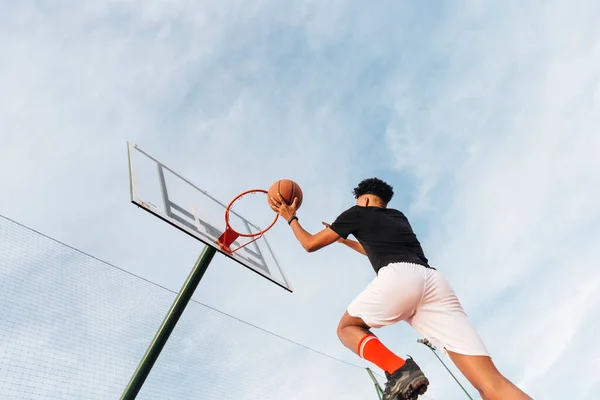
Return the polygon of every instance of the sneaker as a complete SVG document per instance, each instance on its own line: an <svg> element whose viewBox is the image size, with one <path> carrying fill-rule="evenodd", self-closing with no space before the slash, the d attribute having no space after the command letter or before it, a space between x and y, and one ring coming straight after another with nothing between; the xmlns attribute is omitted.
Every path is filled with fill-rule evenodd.
<svg viewBox="0 0 600 400"><path fill-rule="evenodd" d="M406 361L405 365L391 374L386 372L387 381L382 400L416 400L418 396L425 393L429 384L428 380L413 359L409 357Z"/></svg>

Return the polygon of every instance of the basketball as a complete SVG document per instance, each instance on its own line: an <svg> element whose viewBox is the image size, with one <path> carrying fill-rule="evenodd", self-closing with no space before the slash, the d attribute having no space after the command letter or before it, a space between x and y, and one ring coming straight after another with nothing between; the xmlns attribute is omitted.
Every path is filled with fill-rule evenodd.
<svg viewBox="0 0 600 400"><path fill-rule="evenodd" d="M277 195L279 192L285 202L290 206L295 198L298 198L297 203L297 209L299 209L302 203L303 199L303 193L299 185L295 182L291 180L287 179L283 179L277 181L270 186L268 193L269 197L273 197L275 199L279 199Z"/></svg>

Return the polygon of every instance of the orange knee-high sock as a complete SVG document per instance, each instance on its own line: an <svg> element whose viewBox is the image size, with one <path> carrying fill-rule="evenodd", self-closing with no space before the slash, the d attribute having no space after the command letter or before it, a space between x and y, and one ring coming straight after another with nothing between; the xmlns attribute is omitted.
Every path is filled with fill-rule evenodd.
<svg viewBox="0 0 600 400"><path fill-rule="evenodd" d="M357 354L362 358L373 363L383 370L391 374L401 367L405 364L405 360L397 356L382 344L376 336L372 334L368 334L359 341Z"/></svg>

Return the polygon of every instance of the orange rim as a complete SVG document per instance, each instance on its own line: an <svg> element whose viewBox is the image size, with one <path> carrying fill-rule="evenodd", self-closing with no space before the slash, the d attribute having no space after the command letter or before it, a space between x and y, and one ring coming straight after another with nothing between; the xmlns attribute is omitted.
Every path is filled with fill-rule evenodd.
<svg viewBox="0 0 600 400"><path fill-rule="evenodd" d="M264 193L268 194L268 191L263 189L250 189L239 194L230 202L225 211L225 216L226 228L236 233L242 237L250 237L261 236L267 231L272 228L277 221L279 214L276 214L274 219L270 225L266 228L258 232L254 233L247 234L241 233L232 228L229 223L229 219L230 209L233 203L245 195L251 193ZM260 239L259 237L254 240ZM246 243L248 244L252 242Z"/></svg>

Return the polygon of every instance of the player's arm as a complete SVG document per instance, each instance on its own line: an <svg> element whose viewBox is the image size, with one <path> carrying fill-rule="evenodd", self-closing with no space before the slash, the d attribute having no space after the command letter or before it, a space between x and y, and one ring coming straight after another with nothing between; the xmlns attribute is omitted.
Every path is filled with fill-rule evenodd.
<svg viewBox="0 0 600 400"><path fill-rule="evenodd" d="M366 255L366 253L362 245L357 241L349 239L345 239L341 237L337 236L340 238L337 241L364 255ZM327 222L322 222L322 224L328 228L330 227L330 224L326 223Z"/></svg>
<svg viewBox="0 0 600 400"><path fill-rule="evenodd" d="M278 194L278 199L271 197L269 200L270 207L287 221L291 228L295 236L305 250L309 252L314 252L328 245L337 241L340 237L337 233L330 229L324 229L317 234L313 235L306 231L300 224L296 216L297 202L297 198L294 199L291 205L286 204L280 194Z"/></svg>
<svg viewBox="0 0 600 400"><path fill-rule="evenodd" d="M295 218L291 221L290 225L295 236L305 250L309 252L314 252L335 242L342 238L337 233L330 229L326 228L314 235L311 234L305 230L300 224L297 218Z"/></svg>

